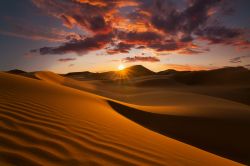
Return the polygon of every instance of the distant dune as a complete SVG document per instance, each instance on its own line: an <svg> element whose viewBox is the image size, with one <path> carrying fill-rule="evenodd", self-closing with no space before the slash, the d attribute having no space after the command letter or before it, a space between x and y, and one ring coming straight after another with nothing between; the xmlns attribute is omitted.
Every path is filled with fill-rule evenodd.
<svg viewBox="0 0 250 166"><path fill-rule="evenodd" d="M74 72L68 73L63 76L65 76L78 79L79 80L89 79L108 80L120 79L120 78L116 76L120 74L119 73L118 71L114 71L99 73L94 73L87 71L83 71L85 72ZM156 73L148 69L141 65L134 65L136 66L132 66L125 69L126 73L126 75L128 78L132 78L136 77L152 75L156 74Z"/></svg>
<svg viewBox="0 0 250 166"><path fill-rule="evenodd" d="M184 72L176 73L176 74L172 76L172 78L180 82L190 85L209 85L228 84L250 84L250 71L247 69L243 67L227 67L225 68L218 69L207 71L200 71Z"/></svg>
<svg viewBox="0 0 250 166"><path fill-rule="evenodd" d="M22 70L16 69L12 70L6 72L9 73L23 76L31 78L37 79L34 75L35 72L27 72Z"/></svg>
<svg viewBox="0 0 250 166"><path fill-rule="evenodd" d="M15 74L26 74L28 72L21 70L17 69L13 69L13 70L8 71L8 73Z"/></svg>
<svg viewBox="0 0 250 166"><path fill-rule="evenodd" d="M136 75L130 74L126 79L128 80L116 81L112 80L112 78L117 78L117 72L107 72L108 73L113 73L112 76L106 77L98 77L95 72L90 74L82 73L71 73L64 76L78 80L99 80L102 78L103 82L126 85L128 86L132 86L150 88L162 88L166 90L170 88L174 89L178 91L182 91L195 93L218 97L250 105L250 71L243 67L227 67L219 69L204 71L185 71L167 70L156 73L152 72L153 71L145 72L148 70L142 66L138 65L134 67L133 66L125 70L129 71L132 73L137 73ZM70 75L73 74L74 76ZM95 77L92 76L95 75Z"/></svg>

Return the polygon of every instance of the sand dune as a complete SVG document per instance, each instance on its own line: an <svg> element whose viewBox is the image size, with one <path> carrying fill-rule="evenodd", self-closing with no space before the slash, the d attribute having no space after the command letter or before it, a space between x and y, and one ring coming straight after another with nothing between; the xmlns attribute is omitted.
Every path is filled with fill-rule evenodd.
<svg viewBox="0 0 250 166"><path fill-rule="evenodd" d="M32 79L4 73L0 73L0 85L1 89L0 102L1 130L0 141L0 162L4 165L239 165L237 163L198 149L191 146L161 135L147 129L122 116L112 109L105 98L89 93L54 84Z"/></svg>
<svg viewBox="0 0 250 166"><path fill-rule="evenodd" d="M250 135L245 132L250 130L250 107L247 105L219 98L202 95L188 92L189 91L176 91L176 89L149 88L145 89L137 88L133 91L131 86L129 90L123 87L125 86L119 87L125 91L115 93L117 86L97 85L96 90L92 91L96 94L102 95L108 97L109 103L116 111L147 128L157 132L203 149L233 160L245 163L248 163L250 158L248 140L250 140ZM57 81L58 84L65 85L82 90L85 90L82 87L86 82L67 79L67 84L64 82ZM45 81L51 81L46 77L38 77ZM43 73L37 73L37 75L47 75L44 71ZM54 73L54 78L61 77L55 74ZM150 78L138 78L138 80L148 79ZM69 86L72 85L71 80L74 84L74 86ZM179 86L178 86L178 89L184 88ZM50 74L52 78L53 73Z"/></svg>

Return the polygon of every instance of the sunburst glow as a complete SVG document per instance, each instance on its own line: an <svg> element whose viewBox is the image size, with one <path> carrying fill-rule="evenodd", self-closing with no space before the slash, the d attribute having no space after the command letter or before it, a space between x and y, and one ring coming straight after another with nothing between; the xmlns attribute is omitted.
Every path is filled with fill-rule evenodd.
<svg viewBox="0 0 250 166"><path fill-rule="evenodd" d="M123 64L120 64L117 68L119 69L117 70L121 70L120 71L126 68L125 67Z"/></svg>

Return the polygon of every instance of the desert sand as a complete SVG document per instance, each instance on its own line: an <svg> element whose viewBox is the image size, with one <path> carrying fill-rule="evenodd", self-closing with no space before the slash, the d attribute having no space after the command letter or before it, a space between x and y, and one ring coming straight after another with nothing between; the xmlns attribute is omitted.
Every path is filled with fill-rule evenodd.
<svg viewBox="0 0 250 166"><path fill-rule="evenodd" d="M249 149L250 107L246 104L210 95L205 95L201 93L195 93L193 89L189 90L176 89L177 85L173 87L142 87L118 85L114 85L100 81L80 81L58 75L51 72L34 72L36 79L0 72L0 131L0 165L172 165L239 165L248 163Z"/></svg>

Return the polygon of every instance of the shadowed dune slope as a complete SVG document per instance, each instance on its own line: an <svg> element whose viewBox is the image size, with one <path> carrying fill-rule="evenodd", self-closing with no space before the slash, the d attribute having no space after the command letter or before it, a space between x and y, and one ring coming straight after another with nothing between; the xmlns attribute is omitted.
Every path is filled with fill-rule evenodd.
<svg viewBox="0 0 250 166"><path fill-rule="evenodd" d="M122 115L154 131L189 144L221 156L246 164L250 164L250 155L249 151L250 147L249 145L250 135L248 132L250 129L250 119L224 118L216 118L200 116L191 116L167 114L161 114L149 112L141 111L141 110L111 101L108 101L113 108Z"/></svg>
<svg viewBox="0 0 250 166"><path fill-rule="evenodd" d="M0 165L35 165L172 165L238 165L238 163L220 157L153 132L131 121L117 113L112 109L104 98L89 93L83 92L54 84L50 84L42 81L13 75L4 73L0 73L0 134Z"/></svg>
<svg viewBox="0 0 250 166"><path fill-rule="evenodd" d="M247 105L218 98L191 93L185 92L180 92L172 90L159 90L155 89L155 91L128 95L124 96L123 101L137 105L125 105L127 104L118 105L111 102L112 107L123 115L140 124L152 130L170 137L192 145L202 149L233 160L250 165L250 143L249 145L250 135L249 133L250 129L250 107Z"/></svg>

